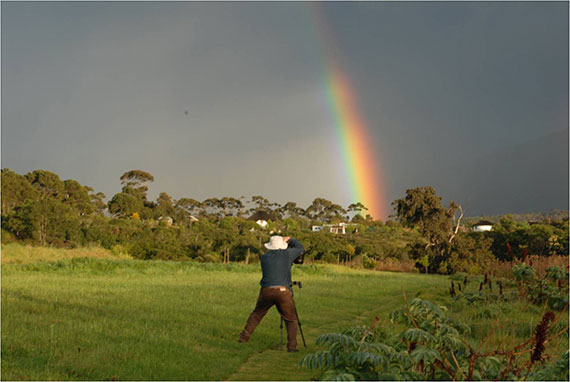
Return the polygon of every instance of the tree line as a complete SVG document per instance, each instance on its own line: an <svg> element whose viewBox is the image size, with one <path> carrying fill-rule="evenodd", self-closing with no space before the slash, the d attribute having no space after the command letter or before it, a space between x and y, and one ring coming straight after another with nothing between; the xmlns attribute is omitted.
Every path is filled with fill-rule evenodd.
<svg viewBox="0 0 570 382"><path fill-rule="evenodd" d="M263 244L273 231L297 237L305 244L308 261L358 264L373 269L377 262L388 258L398 261L413 261L421 272L448 273L459 271L474 273L481 272L492 259L510 260L530 254L568 254L568 218L531 225L526 222L516 222L509 216L501 218L488 233L471 232L461 225L464 210L453 201L445 208L432 186L409 189L404 197L393 202L394 218L385 222L373 220L362 203L353 203L345 208L319 196L305 209L292 202L281 204L270 201L262 196L254 196L249 200L231 197L211 198L201 201L185 197L176 200L163 191L155 201L148 199L148 187L154 180L153 174L140 170L128 170L120 178L122 189L105 203L106 195L71 179L61 180L57 174L44 170L37 170L21 175L5 168L2 172L2 242L15 241L45 246L70 247L96 245L140 259L188 260L214 262L257 261L264 250ZM344 236L323 232L312 232L311 226L351 221ZM248 217L260 211L270 218L269 224L264 230Z"/></svg>
<svg viewBox="0 0 570 382"><path fill-rule="evenodd" d="M543 256L558 255L568 255L569 247L568 238L569 234L568 213L562 220L553 220L549 218L535 224L524 221L516 222L511 215L505 215L494 224L491 232L465 232L465 226L460 225L464 212L462 207L453 201L446 207L441 204L441 197L437 195L432 186L408 189L405 197L394 201L393 205L400 223L407 227L413 227L419 231L420 238L409 244L408 248L410 257L417 260L417 266L427 272L448 274L459 270L470 273L482 273L486 271L494 259L505 261L520 260L531 254Z"/></svg>

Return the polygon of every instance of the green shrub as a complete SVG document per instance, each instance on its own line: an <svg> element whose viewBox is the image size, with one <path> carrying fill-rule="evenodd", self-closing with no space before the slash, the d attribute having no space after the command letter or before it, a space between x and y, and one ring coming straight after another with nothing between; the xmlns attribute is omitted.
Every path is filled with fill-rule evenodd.
<svg viewBox="0 0 570 382"><path fill-rule="evenodd" d="M213 253L209 253L203 256L203 261L205 262L218 263L221 261L220 256L219 254Z"/></svg>
<svg viewBox="0 0 570 382"><path fill-rule="evenodd" d="M1 243L4 244L9 244L17 241L17 239L14 234L13 234L3 228L1 230Z"/></svg>
<svg viewBox="0 0 570 382"><path fill-rule="evenodd" d="M568 278L568 276L567 278L568 273L564 271L564 270L557 266L552 266L546 269L546 277L551 280L553 281L564 280Z"/></svg>
<svg viewBox="0 0 570 382"><path fill-rule="evenodd" d="M568 379L568 352L564 353L561 359L551 364L537 362L542 356L536 349L545 344L548 337L552 332L548 327L555 315L551 312L547 312L537 327L535 342L528 341L509 350L502 349L495 352L479 353L472 348L469 341L470 329L467 325L448 316L446 307L416 298L407 305L391 313L390 318L393 323L403 324L404 328L399 335L389 337L375 327L378 321L378 316L370 328L358 327L338 333L321 334L315 342L326 349L306 355L299 361L300 366L321 371L320 380L471 380L522 379L525 374L532 375L535 380ZM527 362L515 357L515 353L525 349L533 351L533 358ZM498 312L487 310L489 317L494 317Z"/></svg>
<svg viewBox="0 0 570 382"><path fill-rule="evenodd" d="M524 264L519 264L512 268L513 275L517 281L519 290L523 296L527 297L532 302L536 304L541 304L546 303L551 308L557 310L562 310L569 306L568 272L556 266L552 266L547 269L545 278L538 278L535 271L530 265Z"/></svg>
<svg viewBox="0 0 570 382"><path fill-rule="evenodd" d="M513 274L516 280L520 282L528 282L536 279L536 274L534 270L531 266L524 264L517 264L519 265L515 265L512 269Z"/></svg>
<svg viewBox="0 0 570 382"><path fill-rule="evenodd" d="M362 255L362 266L366 269L375 269L376 267L377 261L373 258L371 258L366 255Z"/></svg>

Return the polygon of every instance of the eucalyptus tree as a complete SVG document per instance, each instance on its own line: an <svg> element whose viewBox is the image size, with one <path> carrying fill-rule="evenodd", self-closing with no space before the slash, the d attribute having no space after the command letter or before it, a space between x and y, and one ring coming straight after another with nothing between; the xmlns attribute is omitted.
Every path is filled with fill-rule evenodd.
<svg viewBox="0 0 570 382"><path fill-rule="evenodd" d="M259 195L255 195L257 196L253 196L252 195L250 203L254 205L247 212L252 213L258 211L274 212L280 208L278 207L280 207L278 203L273 203L264 197Z"/></svg>
<svg viewBox="0 0 570 382"><path fill-rule="evenodd" d="M238 216L242 211L244 207L243 203L240 200L233 197L223 197L219 203L225 217L226 216Z"/></svg>
<svg viewBox="0 0 570 382"><path fill-rule="evenodd" d="M154 181L153 175L147 172L140 170L131 170L126 172L120 177L121 183L123 187L120 193L114 195L108 203L108 209L111 214L122 217L130 216L135 212L143 218L147 219L153 217L153 210L156 206L154 203L147 200L148 183Z"/></svg>
<svg viewBox="0 0 570 382"><path fill-rule="evenodd" d="M407 189L405 198L397 199L392 203L401 224L406 227L417 229L427 242L422 248L419 242L415 244L414 251L417 255L426 256L429 263L428 271L446 272L447 262L450 253L451 245L457 235L463 212L461 206L451 201L448 207L444 207L441 202L441 197L437 195L434 188L430 186ZM460 214L459 218L456 217L458 210Z"/></svg>
<svg viewBox="0 0 570 382"><path fill-rule="evenodd" d="M147 184L154 181L154 176L147 172L140 170L131 170L126 172L120 177L121 183L123 186L123 192L127 193L139 198L144 201L146 201L146 195L148 191L148 187Z"/></svg>
<svg viewBox="0 0 570 382"><path fill-rule="evenodd" d="M170 195L165 192L161 192L157 199L157 204L155 208L155 212L154 214L156 218L161 216L166 217L176 217L177 210L174 205L175 202Z"/></svg>
<svg viewBox="0 0 570 382"><path fill-rule="evenodd" d="M117 217L127 217L132 216L134 212L140 214L144 207L143 201L135 196L128 193L121 192L114 195L112 199L108 202L108 209L110 213Z"/></svg>
<svg viewBox="0 0 570 382"><path fill-rule="evenodd" d="M105 209L106 210L107 206L104 200L106 196L103 192L99 192L95 193L94 189L92 187L88 186L83 186L88 193L89 194L90 202L92 206L95 213L100 215L104 214Z"/></svg>
<svg viewBox="0 0 570 382"><path fill-rule="evenodd" d="M305 210L302 208L297 206L297 203L293 202L287 202L277 210L284 217L293 218L295 219L305 215Z"/></svg>
<svg viewBox="0 0 570 382"><path fill-rule="evenodd" d="M226 217L221 219L218 226L219 229L215 230L214 239L215 245L218 250L222 252L223 259L223 263L229 263L231 250L237 245L240 238L239 232L238 221L236 218Z"/></svg>
<svg viewBox="0 0 570 382"><path fill-rule="evenodd" d="M58 175L49 171L43 170L35 170L24 175L28 180L35 188L39 190L42 198L51 197L59 198L64 189L64 184Z"/></svg>
<svg viewBox="0 0 570 382"><path fill-rule="evenodd" d="M341 206L330 201L326 199L318 197L314 199L311 205L305 210L306 216L313 220L316 220L322 222L327 222L329 223L333 221L343 219L346 212Z"/></svg>
<svg viewBox="0 0 570 382"><path fill-rule="evenodd" d="M61 246L69 242L79 243L81 236L80 225L75 212L69 205L63 204L59 199L47 197L38 201L33 201L27 200L23 205L18 207L13 215L7 224L10 231L14 232L19 239L31 239L41 245L50 245Z"/></svg>
<svg viewBox="0 0 570 382"><path fill-rule="evenodd" d="M88 189L83 186L78 182L72 179L64 180L64 188L62 194L62 199L64 204L71 206L78 216L89 215L94 211L94 207L91 203L91 199L88 192Z"/></svg>
<svg viewBox="0 0 570 382"><path fill-rule="evenodd" d="M214 197L213 198L209 198L204 200L201 204L205 215L212 215L219 218L223 217L223 204L222 200Z"/></svg>
<svg viewBox="0 0 570 382"><path fill-rule="evenodd" d="M7 168L1 169L1 200L2 198L1 214L5 216L9 215L15 207L23 205L26 200L35 201L40 199L40 191L30 183L28 179L22 175L16 173Z"/></svg>
<svg viewBox="0 0 570 382"><path fill-rule="evenodd" d="M368 211L368 208L360 202L356 202L358 203L353 203L348 206L347 208L347 212L351 213L353 212L357 214L361 214L363 210Z"/></svg>
<svg viewBox="0 0 570 382"><path fill-rule="evenodd" d="M202 205L200 202L194 199L190 198L180 198L175 204L175 208L182 212L186 218L189 218L190 216L197 215L201 212Z"/></svg>
<svg viewBox="0 0 570 382"><path fill-rule="evenodd" d="M122 184L129 187L138 188L145 187L146 183L154 181L154 176L147 172L140 170L131 170L124 173L120 178Z"/></svg>

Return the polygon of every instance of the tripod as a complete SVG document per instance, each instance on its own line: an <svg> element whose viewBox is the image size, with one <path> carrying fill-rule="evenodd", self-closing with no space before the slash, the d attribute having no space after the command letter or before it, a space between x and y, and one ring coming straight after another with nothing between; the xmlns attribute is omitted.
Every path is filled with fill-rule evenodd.
<svg viewBox="0 0 570 382"><path fill-rule="evenodd" d="M299 328L303 342L305 348L306 348L306 344L304 335L302 329L302 325L299 319L299 316L293 298L293 303L296 316ZM282 316L281 315L280 328L280 348L282 351L283 345L283 332L284 320ZM293 281L292 284L291 288L292 298L294 297L293 288L293 286L297 285L301 290L302 286L302 282L300 281Z"/></svg>

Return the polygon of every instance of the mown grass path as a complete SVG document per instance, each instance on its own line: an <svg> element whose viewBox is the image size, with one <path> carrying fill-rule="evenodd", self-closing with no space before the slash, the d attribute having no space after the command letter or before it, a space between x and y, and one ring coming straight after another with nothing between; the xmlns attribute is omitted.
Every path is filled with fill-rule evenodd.
<svg viewBox="0 0 570 382"><path fill-rule="evenodd" d="M303 347L302 340L299 332L299 353L290 354L273 348L253 356L239 368L237 372L229 376L228 380L309 380L315 377L314 372L296 367L299 360L305 355L318 349L315 345L315 339L323 333L339 331L357 325L370 325L376 315L382 320L380 325L391 327L388 314L403 304L402 288L414 296L425 294L424 286L438 294L445 291L442 285L445 281L441 277L429 278L418 275L387 273L359 272L359 277L355 271L356 281L349 277L330 282L316 278L307 282L311 285L300 290L295 289L297 306L307 343L307 348ZM354 288L358 289L360 293L355 293ZM279 327L273 329L278 333Z"/></svg>

